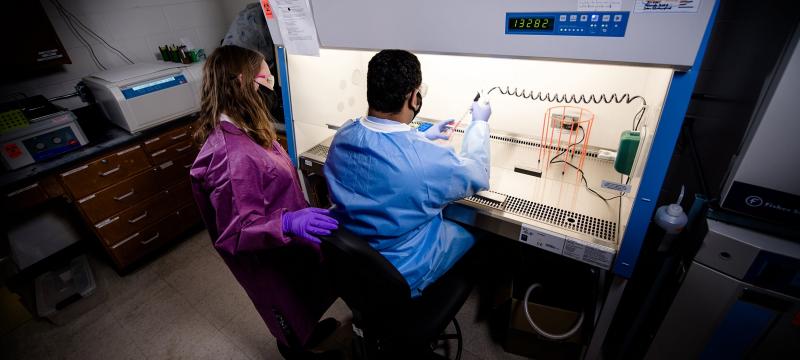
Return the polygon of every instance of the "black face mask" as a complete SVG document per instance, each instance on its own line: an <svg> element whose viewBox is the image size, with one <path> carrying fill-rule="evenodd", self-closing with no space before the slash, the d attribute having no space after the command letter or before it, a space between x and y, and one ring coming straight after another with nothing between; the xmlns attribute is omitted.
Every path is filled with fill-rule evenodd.
<svg viewBox="0 0 800 360"><path fill-rule="evenodd" d="M275 90L271 90L263 85L259 84L258 91L261 98L264 102L267 108L275 120L280 123L284 123L284 118L281 95L279 92L279 88L277 88L277 84Z"/></svg>
<svg viewBox="0 0 800 360"><path fill-rule="evenodd" d="M272 110L274 106L276 99L276 93L272 90L263 85L259 84L258 91L260 96L266 105L268 109Z"/></svg>
<svg viewBox="0 0 800 360"><path fill-rule="evenodd" d="M271 96L273 95L273 91L266 87L266 86L259 83L258 84L258 91L262 96L269 95L267 96Z"/></svg>
<svg viewBox="0 0 800 360"><path fill-rule="evenodd" d="M412 118L412 120L416 117L421 110L422 104L422 96L418 91L416 95L419 105L415 110L412 106L411 108L411 101L409 98L409 108L413 111L414 115Z"/></svg>

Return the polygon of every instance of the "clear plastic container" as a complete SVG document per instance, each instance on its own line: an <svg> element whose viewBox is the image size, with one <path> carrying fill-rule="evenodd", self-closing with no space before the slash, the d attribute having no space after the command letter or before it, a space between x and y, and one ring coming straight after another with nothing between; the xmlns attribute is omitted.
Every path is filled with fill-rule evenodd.
<svg viewBox="0 0 800 360"><path fill-rule="evenodd" d="M63 268L48 272L37 277L35 281L36 302L38 315L42 317L47 317L53 315L63 308L76 301L89 296L96 290L96 283L90 266L87 258L84 254L72 260L69 265Z"/></svg>

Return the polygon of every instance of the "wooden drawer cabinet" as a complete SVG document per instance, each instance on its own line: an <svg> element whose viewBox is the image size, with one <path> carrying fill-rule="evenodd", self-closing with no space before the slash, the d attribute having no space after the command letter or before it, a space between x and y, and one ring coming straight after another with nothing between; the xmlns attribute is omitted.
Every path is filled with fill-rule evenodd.
<svg viewBox="0 0 800 360"><path fill-rule="evenodd" d="M145 255L174 240L188 229L198 224L201 220L194 204L189 181L189 171L198 151L191 138L192 126L184 125L158 133L134 146L129 146L65 172L57 176L80 210L83 216L119 269L124 269ZM20 198L46 198L50 191L47 186L34 186L11 195Z"/></svg>
<svg viewBox="0 0 800 360"><path fill-rule="evenodd" d="M156 168L151 168L121 182L83 198L77 201L84 213L93 223L98 222L153 195L163 188L159 181Z"/></svg>
<svg viewBox="0 0 800 360"><path fill-rule="evenodd" d="M5 194L3 200L3 211L6 212L12 210L25 209L30 208L46 201L48 197L41 185L37 182L14 190L13 190Z"/></svg>
<svg viewBox="0 0 800 360"><path fill-rule="evenodd" d="M186 125L166 132L163 134L144 141L143 145L146 152L151 155L157 152L180 142L187 141L191 142L192 135L191 132L193 127Z"/></svg>
<svg viewBox="0 0 800 360"><path fill-rule="evenodd" d="M109 245L113 245L121 241L130 235L158 221L179 207L191 202L192 200L191 190L187 182L175 184L171 187L144 201L131 207L120 213L100 222L95 225L96 230L105 244Z"/></svg>
<svg viewBox="0 0 800 360"><path fill-rule="evenodd" d="M82 166L60 174L61 179L64 184L70 191L75 198L80 199L100 189L119 182L136 173L151 167L141 146L138 145L112 154L91 162Z"/></svg>
<svg viewBox="0 0 800 360"><path fill-rule="evenodd" d="M182 156L186 154L195 152L194 142L189 138L188 140L182 141L178 143L152 153L150 153L150 157L151 161L155 164L159 164Z"/></svg>
<svg viewBox="0 0 800 360"><path fill-rule="evenodd" d="M130 235L150 225L169 213L170 209L165 206L157 206L166 202L166 195L162 192L141 203L135 205L116 215L95 224L95 228L102 240L107 245L113 245L124 239Z"/></svg>
<svg viewBox="0 0 800 360"><path fill-rule="evenodd" d="M53 175L47 177L38 179L38 181L18 186L7 190L0 199L0 214L9 214L32 208L45 202L51 199L64 196L64 191L61 185Z"/></svg>
<svg viewBox="0 0 800 360"><path fill-rule="evenodd" d="M187 203L194 203L193 195L192 193L191 186L188 181L184 181L168 187L165 191L168 195L168 201L171 201L181 206Z"/></svg>
<svg viewBox="0 0 800 360"><path fill-rule="evenodd" d="M168 161L157 166L159 173L159 179L165 184L172 184L176 182L189 179L189 170L196 157L196 152L193 152L180 157L174 160Z"/></svg>
<svg viewBox="0 0 800 360"><path fill-rule="evenodd" d="M194 225L199 217L199 213L193 203L185 206L171 213L156 223L132 234L126 238L110 247L110 251L116 262L123 268L133 262L165 245Z"/></svg>

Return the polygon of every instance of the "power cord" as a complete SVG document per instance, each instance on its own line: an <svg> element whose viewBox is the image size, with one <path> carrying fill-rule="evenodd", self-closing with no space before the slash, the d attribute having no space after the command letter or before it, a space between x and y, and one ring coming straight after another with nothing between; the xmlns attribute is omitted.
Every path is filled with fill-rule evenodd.
<svg viewBox="0 0 800 360"><path fill-rule="evenodd" d="M581 132L581 139L578 141L565 147L562 151L552 157L549 162L551 164L563 163L568 166L574 169L581 175L581 179L585 186L587 190L588 190L606 202L614 199L621 198L623 195L614 196L614 197L607 198L603 196L595 190L590 187L583 171L583 170L574 165L567 161L563 160L555 160L560 156L566 153L570 147L579 145L584 141L585 137L585 129L581 126L577 127Z"/></svg>
<svg viewBox="0 0 800 360"><path fill-rule="evenodd" d="M68 10L61 4L59 0L50 0L51 3L65 16L72 19L85 31L93 36L99 40L107 47L112 50L124 60L130 64L134 64L134 61L132 60L122 52L107 42L105 39L83 23L80 19Z"/></svg>
<svg viewBox="0 0 800 360"><path fill-rule="evenodd" d="M528 304L531 293L534 289L542 287L542 285L538 283L534 283L528 287L524 295L522 302L525 316L530 326L540 335L551 340L555 340L557 341L567 339L576 334L581 328L583 324L585 315L582 311L579 316L579 317L575 322L570 329L563 333L559 334L554 334L544 330L534 321L532 316L531 316Z"/></svg>
<svg viewBox="0 0 800 360"><path fill-rule="evenodd" d="M638 131L641 122L643 117L646 110L646 105L644 105L634 116L633 121L633 123L632 127L633 131ZM638 115L638 119L637 121L637 117Z"/></svg>
<svg viewBox="0 0 800 360"><path fill-rule="evenodd" d="M102 63L96 55L92 47L85 38L81 35L76 27L72 22L70 18L62 8L54 0L50 0L51 4L55 7L60 17L64 20L66 25L73 34L87 49L96 67L101 70L108 70Z"/></svg>

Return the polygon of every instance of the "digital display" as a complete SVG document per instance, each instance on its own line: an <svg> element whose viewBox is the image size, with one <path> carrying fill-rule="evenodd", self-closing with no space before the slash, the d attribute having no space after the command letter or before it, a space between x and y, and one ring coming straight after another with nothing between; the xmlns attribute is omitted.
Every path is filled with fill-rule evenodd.
<svg viewBox="0 0 800 360"><path fill-rule="evenodd" d="M174 76L171 76L135 85L131 87L122 88L121 91L123 95L126 99L131 99L140 96L177 86L188 83L186 79L183 75L178 75Z"/></svg>
<svg viewBox="0 0 800 360"><path fill-rule="evenodd" d="M167 83L175 80L175 77L168 77L161 79L143 84L138 85L131 88L133 91L137 91L150 87L158 85Z"/></svg>
<svg viewBox="0 0 800 360"><path fill-rule="evenodd" d="M507 24L507 31L512 32L552 32L554 28L555 16L545 16L543 17L509 17Z"/></svg>

